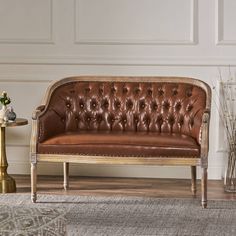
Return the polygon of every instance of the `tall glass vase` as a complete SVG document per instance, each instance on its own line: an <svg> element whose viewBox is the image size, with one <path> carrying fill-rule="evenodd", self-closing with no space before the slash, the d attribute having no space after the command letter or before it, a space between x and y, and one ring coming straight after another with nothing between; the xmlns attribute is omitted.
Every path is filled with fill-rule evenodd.
<svg viewBox="0 0 236 236"><path fill-rule="evenodd" d="M225 176L224 183L225 191L228 192L236 192L236 165L235 167L236 161L236 151L234 150L230 150L228 154L228 159L227 168L225 172Z"/></svg>

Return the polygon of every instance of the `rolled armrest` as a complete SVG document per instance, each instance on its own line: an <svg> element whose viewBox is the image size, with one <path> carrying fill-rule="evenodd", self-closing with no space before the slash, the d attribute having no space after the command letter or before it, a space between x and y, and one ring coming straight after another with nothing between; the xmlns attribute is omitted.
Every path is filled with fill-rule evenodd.
<svg viewBox="0 0 236 236"><path fill-rule="evenodd" d="M32 163L35 163L37 160L36 156L37 150L38 131L38 118L39 116L45 108L45 105L40 105L42 106L37 107L33 113L32 116L32 128L30 144L30 158Z"/></svg>
<svg viewBox="0 0 236 236"><path fill-rule="evenodd" d="M37 119L38 131L38 141L41 142L42 142L47 139L58 134L66 132L65 131L65 120L63 119L57 114L52 110L47 110L47 111L40 114L39 115Z"/></svg>
<svg viewBox="0 0 236 236"><path fill-rule="evenodd" d="M35 111L33 112L32 117L32 125L33 130L32 134L35 134L31 137L34 139L34 143L37 144L38 142L42 142L50 137L51 137L60 133L63 133L65 130L65 123L61 117L56 113L52 110L48 109L46 109L45 105L40 105L42 106L37 107Z"/></svg>
<svg viewBox="0 0 236 236"><path fill-rule="evenodd" d="M41 105L39 106L35 109L35 110L32 115L32 119L35 120L37 120L38 116L42 113L45 108L45 105Z"/></svg>

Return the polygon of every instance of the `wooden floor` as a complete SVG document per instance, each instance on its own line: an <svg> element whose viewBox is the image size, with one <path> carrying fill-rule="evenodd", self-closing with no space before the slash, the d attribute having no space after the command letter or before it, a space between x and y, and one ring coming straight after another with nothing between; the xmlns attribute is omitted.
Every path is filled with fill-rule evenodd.
<svg viewBox="0 0 236 236"><path fill-rule="evenodd" d="M174 179L152 179L142 178L144 179L136 178L111 178L89 177L70 177L70 189L66 191L63 188L63 177L45 176L38 176L38 193L70 195L92 195L109 196L113 195L138 196L144 196L162 198L162 197L175 198L191 198L193 197L190 190L190 180ZM236 200L236 193L225 193L223 187L223 181L217 180L208 180L208 199L227 199ZM17 187L17 192L22 193L30 193L30 176L14 175ZM200 181L197 181L197 193L196 198L201 198Z"/></svg>

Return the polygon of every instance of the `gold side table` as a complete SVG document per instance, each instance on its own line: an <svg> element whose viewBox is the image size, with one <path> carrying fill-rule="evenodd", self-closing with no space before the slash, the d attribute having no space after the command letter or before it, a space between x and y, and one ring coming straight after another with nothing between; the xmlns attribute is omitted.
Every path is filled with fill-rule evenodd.
<svg viewBox="0 0 236 236"><path fill-rule="evenodd" d="M0 121L1 130L0 133L0 143L1 147L0 152L0 193L9 193L16 192L16 186L15 181L12 177L8 175L7 171L8 165L6 154L5 132L6 127L12 127L26 125L28 124L28 120L26 119L21 118L17 118L15 121L11 122Z"/></svg>

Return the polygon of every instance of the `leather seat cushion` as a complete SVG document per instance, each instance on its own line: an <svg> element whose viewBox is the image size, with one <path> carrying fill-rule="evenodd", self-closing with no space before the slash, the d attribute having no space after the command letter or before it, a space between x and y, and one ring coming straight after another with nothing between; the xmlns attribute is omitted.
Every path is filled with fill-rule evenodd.
<svg viewBox="0 0 236 236"><path fill-rule="evenodd" d="M181 134L158 133L136 132L111 132L101 131L97 132L93 131L81 131L77 133L66 133L52 137L38 144L38 153L45 154L72 154L104 156L121 156L128 157L126 156L147 157L160 157L158 156L172 157L176 156L183 157L200 157L200 148L195 139L189 136Z"/></svg>

